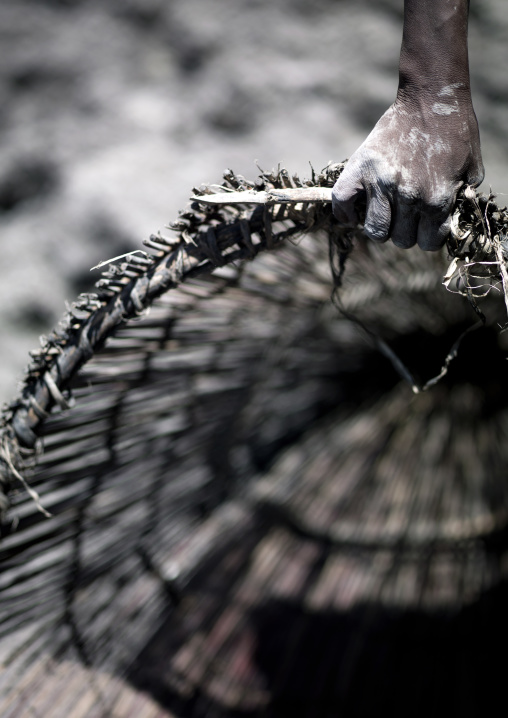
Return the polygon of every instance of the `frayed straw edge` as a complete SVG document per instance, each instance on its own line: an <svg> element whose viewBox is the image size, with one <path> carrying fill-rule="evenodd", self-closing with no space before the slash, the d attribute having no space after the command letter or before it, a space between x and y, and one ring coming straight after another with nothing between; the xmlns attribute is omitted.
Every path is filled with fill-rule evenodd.
<svg viewBox="0 0 508 718"><path fill-rule="evenodd" d="M30 486L14 465L11 456L8 443L4 442L1 448L0 456L3 458L12 474L17 478L34 502L38 510L47 518L52 518L53 515L42 506L39 494Z"/></svg>
<svg viewBox="0 0 508 718"><path fill-rule="evenodd" d="M137 249L132 251L119 255L110 259L99 262L99 263L91 268L90 271L101 268L111 263L124 258L132 256L138 253L142 254L142 255L146 256L146 251Z"/></svg>

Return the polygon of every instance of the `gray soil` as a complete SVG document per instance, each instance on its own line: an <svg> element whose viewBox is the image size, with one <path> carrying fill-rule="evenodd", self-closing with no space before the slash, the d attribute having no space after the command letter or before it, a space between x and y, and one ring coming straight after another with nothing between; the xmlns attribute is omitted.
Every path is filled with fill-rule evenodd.
<svg viewBox="0 0 508 718"><path fill-rule="evenodd" d="M253 179L258 172L254 160L267 170L280 164L307 177L310 162L317 168L351 155L392 101L396 92L403 0L212 0L0 0L0 401L13 397L27 361L27 351L38 346L38 336L49 331L65 309L65 301L90 288L99 274L88 269L100 261L140 246L141 240L166 225L186 203L192 187L204 182L218 182L226 166ZM471 0L470 57L475 108L480 122L486 175L485 188L508 194L508 123L508 17L505 0Z"/></svg>

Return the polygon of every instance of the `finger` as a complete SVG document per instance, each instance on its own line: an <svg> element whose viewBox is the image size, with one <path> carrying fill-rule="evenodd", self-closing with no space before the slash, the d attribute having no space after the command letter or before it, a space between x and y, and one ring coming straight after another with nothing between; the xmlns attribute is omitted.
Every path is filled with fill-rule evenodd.
<svg viewBox="0 0 508 718"><path fill-rule="evenodd" d="M364 232L369 238L379 242L385 242L389 238L391 219L391 209L389 201L387 197L381 193L379 189L375 187L368 194L366 217L364 228Z"/></svg>
<svg viewBox="0 0 508 718"><path fill-rule="evenodd" d="M355 207L355 201L360 197L366 193L362 185L355 177L350 175L346 169L336 182L332 190L332 210L335 217L340 223L354 225L358 224L358 216Z"/></svg>
<svg viewBox="0 0 508 718"><path fill-rule="evenodd" d="M419 220L419 212L415 205L400 201L394 205L393 214L393 219L391 233L391 238L396 247L406 249L416 245Z"/></svg>
<svg viewBox="0 0 508 718"><path fill-rule="evenodd" d="M418 246L425 251L437 251L443 246L450 231L451 219L451 215L434 215L422 214L418 225L417 238Z"/></svg>
<svg viewBox="0 0 508 718"><path fill-rule="evenodd" d="M480 162L476 164L475 167L470 170L467 175L467 184L473 187L478 187L483 181L485 174L483 163L480 158Z"/></svg>

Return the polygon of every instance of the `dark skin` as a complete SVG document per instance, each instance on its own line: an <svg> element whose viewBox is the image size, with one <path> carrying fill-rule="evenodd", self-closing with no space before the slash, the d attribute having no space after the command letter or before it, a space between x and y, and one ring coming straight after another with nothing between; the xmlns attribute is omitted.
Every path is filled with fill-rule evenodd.
<svg viewBox="0 0 508 718"><path fill-rule="evenodd" d="M366 140L352 156L333 190L333 213L339 221L346 224L357 224L355 201L362 197L366 199L367 209L364 232L371 239L382 242L390 238L397 247L407 248L418 244L421 249L433 251L442 247L449 232L451 213L458 191L463 185L478 186L484 178L478 126L471 99L467 43L469 0L404 0L404 27L399 69L399 86L395 102L382 117Z"/></svg>

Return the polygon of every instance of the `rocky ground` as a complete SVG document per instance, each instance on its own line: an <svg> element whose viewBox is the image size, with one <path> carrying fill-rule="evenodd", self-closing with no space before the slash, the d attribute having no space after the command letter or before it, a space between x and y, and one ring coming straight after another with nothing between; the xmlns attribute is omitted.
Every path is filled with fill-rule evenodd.
<svg viewBox="0 0 508 718"><path fill-rule="evenodd" d="M309 161L317 168L351 154L395 96L403 0L277 0L213 0L0 0L0 400L14 396L29 351L60 317L65 301L91 286L97 275L88 270L97 262L139 246L143 238L166 225L185 204L192 186L219 180L226 166L253 178L257 172L255 160L265 169L282 162L289 170L307 174ZM508 16L503 0L473 0L471 4L470 50L474 99L482 135L486 181L497 193L508 193L508 179L505 169L508 158Z"/></svg>

